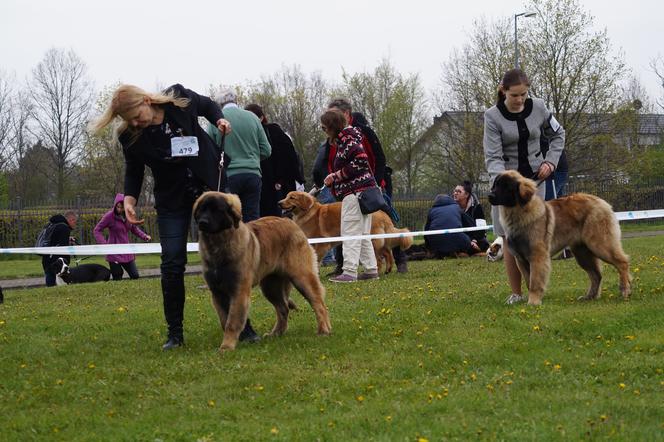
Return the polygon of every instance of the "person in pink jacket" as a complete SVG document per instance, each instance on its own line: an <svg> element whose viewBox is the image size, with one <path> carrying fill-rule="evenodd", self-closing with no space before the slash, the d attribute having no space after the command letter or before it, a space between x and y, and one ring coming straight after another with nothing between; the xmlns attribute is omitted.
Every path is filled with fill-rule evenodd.
<svg viewBox="0 0 664 442"><path fill-rule="evenodd" d="M124 210L124 194L117 194L115 198L114 207L104 215L94 229L94 236L98 244L125 244L129 243L129 231L145 241L151 241L151 236L142 231L138 226L127 221ZM124 268L131 279L139 279L139 275L135 260L135 255L131 254L121 254L119 255L107 255L106 259L109 263L113 280L118 280L122 279ZM108 228L108 238L104 238L103 231Z"/></svg>

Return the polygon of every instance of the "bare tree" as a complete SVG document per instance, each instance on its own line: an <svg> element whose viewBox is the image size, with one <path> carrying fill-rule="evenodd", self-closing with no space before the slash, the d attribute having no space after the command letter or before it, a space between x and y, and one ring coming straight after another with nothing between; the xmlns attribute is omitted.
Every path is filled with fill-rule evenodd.
<svg viewBox="0 0 664 442"><path fill-rule="evenodd" d="M482 18L473 22L473 32L469 37L470 41L460 49L455 49L447 62L443 63L443 73L441 77L441 88L435 95L437 108L441 114L446 111L481 112L494 104L496 100L497 88L505 71L512 67L513 59L513 38L509 19L489 22Z"/></svg>
<svg viewBox="0 0 664 442"><path fill-rule="evenodd" d="M13 93L11 83L6 75L0 71L0 171L4 171L10 160L13 140L14 139L12 127L12 111Z"/></svg>
<svg viewBox="0 0 664 442"><path fill-rule="evenodd" d="M423 145L416 143L430 121L429 107L420 78L417 74L407 76L398 72L388 59L384 59L373 71L351 74L344 72L342 84L334 94L347 97L353 105L353 110L361 112L365 115L380 139L388 165L394 169L394 188L403 192L412 193L420 187L422 175L417 173L426 157L426 152L422 150Z"/></svg>
<svg viewBox="0 0 664 442"><path fill-rule="evenodd" d="M102 197L121 193L123 189L124 171L124 156L121 147L113 135L115 128L110 124L98 134L92 134L88 133L86 137L81 160L81 177L83 184L83 195ZM101 114L107 107L113 93L118 84L106 87L99 93L94 109L94 114Z"/></svg>
<svg viewBox="0 0 664 442"><path fill-rule="evenodd" d="M47 51L43 59L33 70L29 88L32 104L32 113L34 124L34 136L43 143L50 155L54 168L57 197L61 198L65 195L66 179L74 164L80 159L84 139L85 129L92 101L93 92L92 85L87 76L87 69L85 64L72 50L66 51L54 48Z"/></svg>
<svg viewBox="0 0 664 442"><path fill-rule="evenodd" d="M428 145L429 159L423 170L423 174L427 176L427 181L435 189L447 189L464 180L480 182L485 174L484 155L482 143L483 129L482 112L496 102L497 88L505 71L512 67L514 46L509 19L487 22L484 18L474 21L473 31L469 38L469 42L461 48L453 51L448 61L443 64L440 89L434 93L435 104L440 114L434 120L434 125L425 135L420 142Z"/></svg>
<svg viewBox="0 0 664 442"><path fill-rule="evenodd" d="M664 111L664 59L661 55L657 55L659 56L651 61L650 66L652 70L659 78L661 83L662 89L660 97L656 99L656 104Z"/></svg>
<svg viewBox="0 0 664 442"><path fill-rule="evenodd" d="M324 137L320 129L320 123L319 119L327 103L329 86L319 72L305 74L298 65L290 67L284 65L280 71L255 83L248 85L244 92L246 104L253 102L261 105L270 120L280 124L285 131L291 136L295 147L302 157L304 164L305 178L309 175L317 152L317 148Z"/></svg>
<svg viewBox="0 0 664 442"><path fill-rule="evenodd" d="M574 169L574 164L591 169L595 168L594 164L580 160L588 154L578 147L588 143L596 131L597 126L609 120L611 114L620 104L620 85L627 71L621 54L614 54L606 30L592 32L594 18L580 6L578 0L530 0L527 9L537 12L537 16L527 22L524 34L524 62L532 81L534 95L544 99L565 127L570 165Z"/></svg>
<svg viewBox="0 0 664 442"><path fill-rule="evenodd" d="M604 144L596 138L598 134L606 134L614 111L620 106L622 97L620 86L627 72L621 54L614 55L606 31L593 32L593 18L582 8L577 0L528 0L525 9L537 13L536 18L522 21L523 31L520 35L521 64L531 79L531 94L544 100L566 129L566 145L571 172L598 176L621 168L621 156L619 146L614 149L604 148ZM441 110L482 111L495 103L496 89L504 72L511 68L514 49L511 20L504 20L491 24L477 22L468 44L454 53L443 69L443 89L438 95L443 97ZM476 132L475 127L469 127L467 136L455 137L461 141ZM470 149L481 149L481 142L477 140Z"/></svg>
<svg viewBox="0 0 664 442"><path fill-rule="evenodd" d="M26 91L20 91L13 96L13 110L11 116L11 128L13 137L10 167L12 170L11 175L10 186L11 190L14 195L22 196L26 195L31 186L31 182L35 179L48 179L53 167L49 168L42 162L37 162L25 163L25 158L28 154L29 149L35 144L30 132L28 126L32 112L31 101Z"/></svg>
<svg viewBox="0 0 664 442"><path fill-rule="evenodd" d="M620 88L620 98L621 106L630 106L638 113L650 113L654 111L654 106L648 93L645 87L638 77L634 75L630 75L625 83Z"/></svg>

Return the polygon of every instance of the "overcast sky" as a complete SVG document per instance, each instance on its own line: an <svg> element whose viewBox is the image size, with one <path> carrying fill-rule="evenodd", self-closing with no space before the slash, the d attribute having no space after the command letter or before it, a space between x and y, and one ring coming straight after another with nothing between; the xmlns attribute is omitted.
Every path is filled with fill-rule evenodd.
<svg viewBox="0 0 664 442"><path fill-rule="evenodd" d="M489 19L508 17L523 10L523 0L467 0L463 1L419 0L276 0L192 1L114 0L0 0L0 70L24 80L50 47L73 49L86 63L97 88L119 81L135 84L148 89L177 82L204 93L209 84L235 84L257 79L280 69L282 65L299 64L304 72L320 71L326 80L339 81L343 67L347 72L370 71L386 56L401 73L419 73L428 91L437 86L442 64L454 48L463 46L471 30L473 20L483 16ZM596 29L606 28L614 49L623 51L627 63L638 76L653 98L662 94L658 79L649 69L648 62L658 54L664 55L664 1L660 0L581 0L582 6L594 16Z"/></svg>

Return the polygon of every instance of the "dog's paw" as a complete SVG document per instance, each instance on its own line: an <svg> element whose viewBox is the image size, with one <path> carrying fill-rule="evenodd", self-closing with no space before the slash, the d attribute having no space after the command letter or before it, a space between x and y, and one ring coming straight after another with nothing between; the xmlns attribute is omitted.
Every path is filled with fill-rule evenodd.
<svg viewBox="0 0 664 442"><path fill-rule="evenodd" d="M502 237L497 237L494 241L489 247L486 251L487 260L490 262L494 262L499 260L503 258L503 252L502 248L503 244L503 240Z"/></svg>
<svg viewBox="0 0 664 442"><path fill-rule="evenodd" d="M505 303L508 305L511 305L519 303L525 301L525 296L516 294L512 294L506 299Z"/></svg>

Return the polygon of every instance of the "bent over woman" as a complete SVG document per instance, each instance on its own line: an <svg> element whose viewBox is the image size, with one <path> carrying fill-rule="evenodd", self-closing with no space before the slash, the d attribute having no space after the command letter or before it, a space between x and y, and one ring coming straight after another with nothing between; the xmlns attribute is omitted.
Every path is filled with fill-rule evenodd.
<svg viewBox="0 0 664 442"><path fill-rule="evenodd" d="M91 128L98 132L119 116L120 124L116 131L125 158L124 207L127 220L133 224L142 224L136 213L136 204L141 190L146 165L151 169L154 180L154 194L161 248L161 283L165 318L168 326L168 338L163 347L164 351L184 345L183 324L185 296L184 274L187 257L186 247L192 209L195 199L206 189L217 189L219 177L218 163L220 154L211 138L207 135L198 122L198 117L204 117L223 132L230 131L230 124L224 119L220 107L209 98L177 84L160 93L148 93L133 85L121 85L115 90L109 107ZM239 339L254 341L259 339L248 321Z"/></svg>

